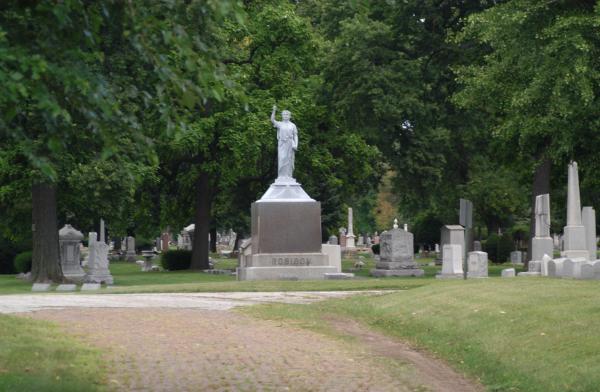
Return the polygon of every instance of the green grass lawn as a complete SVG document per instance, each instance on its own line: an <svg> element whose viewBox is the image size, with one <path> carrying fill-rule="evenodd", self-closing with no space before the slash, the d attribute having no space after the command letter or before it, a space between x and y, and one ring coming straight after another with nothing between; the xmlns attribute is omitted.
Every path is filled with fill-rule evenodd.
<svg viewBox="0 0 600 392"><path fill-rule="evenodd" d="M102 362L99 350L91 348L75 339L67 336L51 323L47 322L4 315L0 315L0 391L89 391L106 390L106 376L107 372Z"/></svg>
<svg viewBox="0 0 600 392"><path fill-rule="evenodd" d="M369 271L376 266L373 257L368 254L363 254L366 266L359 270L353 270L355 259L346 258L342 260L342 268L344 272L352 271L358 279L346 281L287 281L237 282L235 276L227 275L216 275L186 270L180 271L142 272L141 267L134 263L128 262L111 262L110 269L114 279L114 287L109 292L114 293L169 292L204 292L227 291L286 291L351 290L404 289L424 285L434 277L441 267L428 265L434 259L417 259L423 266L425 273L425 278L404 277L376 279L369 276ZM31 283L16 279L14 275L0 275L0 294L31 293ZM216 269L235 269L238 260L224 258L214 257ZM510 264L494 265L489 266L490 276L499 276L502 268L510 268ZM103 294L109 291L103 290Z"/></svg>
<svg viewBox="0 0 600 392"><path fill-rule="evenodd" d="M597 333L597 327L600 321L600 284L595 281L584 281L531 278L505 279L492 278L483 280L453 281L433 281L410 290L373 297L356 297L340 300L331 300L306 306L277 304L242 309L262 318L291 320L302 326L319 330L324 329L323 315L353 318L386 334L407 340L416 346L425 349L446 360L454 367L480 379L491 391L598 391L600 387L600 340Z"/></svg>

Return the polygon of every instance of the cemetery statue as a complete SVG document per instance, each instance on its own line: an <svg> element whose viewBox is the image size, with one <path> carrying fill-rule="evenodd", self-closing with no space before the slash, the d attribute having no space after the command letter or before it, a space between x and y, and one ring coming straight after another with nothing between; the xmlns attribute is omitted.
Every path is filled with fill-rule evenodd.
<svg viewBox="0 0 600 392"><path fill-rule="evenodd" d="M295 152L298 147L298 132L295 124L290 121L291 113L287 110L282 110L282 121L277 121L275 118L277 108L274 104L271 116L271 121L274 127L277 128L278 152L278 178L292 178L293 176Z"/></svg>

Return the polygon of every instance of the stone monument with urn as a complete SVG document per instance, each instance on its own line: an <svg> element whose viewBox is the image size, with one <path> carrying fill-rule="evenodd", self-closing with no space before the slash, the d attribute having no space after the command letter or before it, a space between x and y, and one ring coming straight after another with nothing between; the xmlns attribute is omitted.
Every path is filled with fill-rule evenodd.
<svg viewBox="0 0 600 392"><path fill-rule="evenodd" d="M278 159L278 177L261 198L251 205L251 239L242 245L237 272L238 280L265 280L288 279L292 280L313 279L324 279L324 274L340 272L339 267L330 263L328 254L324 252L321 242L321 214L320 203L311 198L293 177L296 153L299 141L296 125L290 121L291 113L285 109L282 113L282 121L276 121L276 108L274 105L270 120L277 131Z"/></svg>

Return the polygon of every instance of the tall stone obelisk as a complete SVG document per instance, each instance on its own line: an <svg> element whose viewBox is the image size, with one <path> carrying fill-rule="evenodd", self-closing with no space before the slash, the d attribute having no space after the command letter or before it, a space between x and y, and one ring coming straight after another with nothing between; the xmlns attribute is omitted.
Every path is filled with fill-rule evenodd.
<svg viewBox="0 0 600 392"><path fill-rule="evenodd" d="M352 208L348 208L348 227L346 237L346 249L354 249L355 247L355 236L353 233L353 210Z"/></svg>
<svg viewBox="0 0 600 392"><path fill-rule="evenodd" d="M580 196L578 173L578 167L576 162L570 162L568 169L568 183L567 206L567 226L564 227L564 249L561 255L568 258L584 258L589 261L589 252L586 246L586 230L582 223Z"/></svg>
<svg viewBox="0 0 600 392"><path fill-rule="evenodd" d="M551 219L550 218L550 194L543 194L536 197L535 210L535 236L532 240L532 261L541 261L545 254L552 258L553 256L553 240L550 236Z"/></svg>

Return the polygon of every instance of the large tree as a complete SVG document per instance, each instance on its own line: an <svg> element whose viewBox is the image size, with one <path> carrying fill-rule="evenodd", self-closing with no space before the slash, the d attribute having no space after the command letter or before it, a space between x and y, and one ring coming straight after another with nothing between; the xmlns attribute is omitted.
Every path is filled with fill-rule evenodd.
<svg viewBox="0 0 600 392"><path fill-rule="evenodd" d="M32 278L36 281L62 281L58 257L57 190L73 175L76 179L78 173L103 173L93 161L112 161L119 170L121 180L136 179L140 173L136 166L153 166L155 159L150 136L165 132L174 132L180 129L179 113L171 110L170 102L177 101L190 104L220 95L210 85L222 76L214 59L216 50L211 41L204 40L203 29L209 29L213 22L233 11L229 2L193 1L181 4L146 1L123 3L118 2L73 0L58 2L48 1L34 2L9 1L0 8L0 76L4 89L0 99L0 132L2 155L10 164L18 162L31 185L33 244ZM192 76L169 62L169 55L178 55L181 64L196 71ZM190 20L194 20L201 27L189 32ZM103 192L93 192L80 197L99 195ZM92 209L94 198L88 198L89 202Z"/></svg>
<svg viewBox="0 0 600 392"><path fill-rule="evenodd" d="M527 170L531 185L531 215L536 195L550 192L552 163L559 165L559 172L566 173L566 163L572 159L581 161L583 189L593 183L598 167L596 152L600 144L597 134L600 123L600 46L600 5L595 1L553 1L514 0L501 3L481 13L470 16L461 34L457 36L459 42L476 42L487 52L480 59L457 69L459 79L464 88L456 94L455 101L463 107L485 113L492 136L499 141L496 151ZM532 218L530 233L534 232L534 222Z"/></svg>

